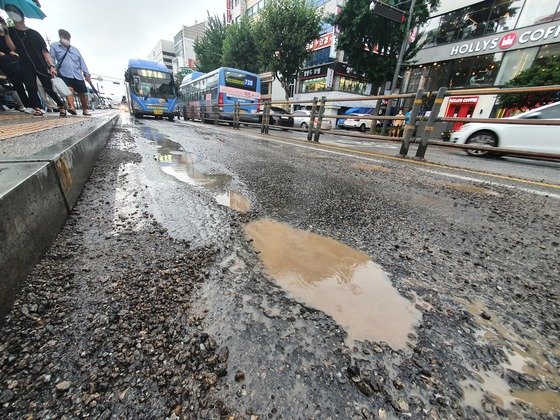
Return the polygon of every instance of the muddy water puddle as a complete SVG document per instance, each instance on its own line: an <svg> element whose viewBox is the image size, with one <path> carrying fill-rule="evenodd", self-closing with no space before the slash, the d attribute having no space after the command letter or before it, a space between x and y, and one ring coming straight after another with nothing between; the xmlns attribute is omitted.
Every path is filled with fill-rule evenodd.
<svg viewBox="0 0 560 420"><path fill-rule="evenodd" d="M479 341L483 344L490 344L498 348L502 348L508 360L498 365L502 370L509 370L533 377L539 382L538 389L526 388L517 388L510 386L506 380L495 372L472 372L478 380L462 381L466 404L480 409L484 393L490 393L495 399L497 404L505 408L510 408L513 403L524 403L529 404L544 413L555 413L560 414L560 393L554 390L548 389L546 384L550 384L556 387L560 387L560 373L550 360L560 357L560 344L557 339L550 338L542 340L524 338L509 329L500 322L499 317L480 302L462 302L468 311L473 314L481 329L477 333ZM479 315L484 312L491 318L485 319Z"/></svg>
<svg viewBox="0 0 560 420"><path fill-rule="evenodd" d="M321 311L332 317L348 333L347 346L352 347L354 340L385 341L394 349L401 349L406 346L408 334L413 332L414 325L419 322L421 315L412 302L402 297L392 285L387 274L364 253L335 240L306 231L293 228L288 225L267 219L262 219L246 225L246 235L259 253L268 273L292 298Z"/></svg>
<svg viewBox="0 0 560 420"><path fill-rule="evenodd" d="M499 196L500 194L490 189L480 187L472 185L467 184L455 183L446 183L445 186L447 188L462 192L474 194L483 195Z"/></svg>

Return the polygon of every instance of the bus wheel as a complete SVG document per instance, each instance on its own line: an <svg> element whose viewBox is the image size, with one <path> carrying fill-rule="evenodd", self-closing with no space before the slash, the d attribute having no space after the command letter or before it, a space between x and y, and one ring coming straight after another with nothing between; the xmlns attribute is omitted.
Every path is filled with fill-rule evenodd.
<svg viewBox="0 0 560 420"><path fill-rule="evenodd" d="M134 113L134 117L138 119L141 119L142 118L142 114L138 113Z"/></svg>
<svg viewBox="0 0 560 420"><path fill-rule="evenodd" d="M168 119L171 123L172 122L174 121L174 116L169 116Z"/></svg>

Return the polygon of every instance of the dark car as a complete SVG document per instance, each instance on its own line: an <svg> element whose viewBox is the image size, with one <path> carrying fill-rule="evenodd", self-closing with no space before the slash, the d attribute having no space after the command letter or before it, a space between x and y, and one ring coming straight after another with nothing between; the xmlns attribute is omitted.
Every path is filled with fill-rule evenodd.
<svg viewBox="0 0 560 420"><path fill-rule="evenodd" d="M274 126L289 127L289 128L294 127L294 119L293 115L284 109L279 107L271 107L270 110L269 124ZM263 110L258 113L259 117L259 123L261 123L262 121Z"/></svg>

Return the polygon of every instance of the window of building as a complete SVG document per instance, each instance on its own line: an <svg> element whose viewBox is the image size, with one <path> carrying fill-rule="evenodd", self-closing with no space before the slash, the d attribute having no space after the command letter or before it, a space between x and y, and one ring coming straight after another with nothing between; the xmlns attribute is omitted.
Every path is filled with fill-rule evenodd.
<svg viewBox="0 0 560 420"><path fill-rule="evenodd" d="M512 30L516 24L524 2L524 0L495 0L490 13L489 20L486 25L485 34Z"/></svg>
<svg viewBox="0 0 560 420"><path fill-rule="evenodd" d="M440 22L441 18L439 15L438 17L432 18L427 21L419 31L419 38L418 45L423 45L421 46L427 47L435 45L436 41L436 37L439 31Z"/></svg>
<svg viewBox="0 0 560 420"><path fill-rule="evenodd" d="M539 48L535 47L521 50L507 52L504 56L500 70L496 78L495 85L500 86L504 85L523 71L531 67L537 55Z"/></svg>
<svg viewBox="0 0 560 420"><path fill-rule="evenodd" d="M494 84L499 70L501 61L503 57L503 53L497 53L482 56L465 58L454 61L450 79L448 84L450 88L465 87L490 86Z"/></svg>
<svg viewBox="0 0 560 420"><path fill-rule="evenodd" d="M313 92L323 91L327 90L327 81L326 77L321 77L317 78L300 81L300 93L304 93Z"/></svg>
<svg viewBox="0 0 560 420"><path fill-rule="evenodd" d="M406 87L406 92L410 93L411 92L415 92L419 89L423 89L426 83L427 78L429 71L429 67L425 66L422 66L411 69L410 74L408 81L408 85Z"/></svg>
<svg viewBox="0 0 560 420"><path fill-rule="evenodd" d="M541 47L535 60L535 64L541 64L544 59L548 57L555 56L560 57L560 43L554 43L556 44L551 44L545 45Z"/></svg>
<svg viewBox="0 0 560 420"><path fill-rule="evenodd" d="M423 89L430 91L437 91L441 87L446 86L447 82L449 78L453 62L447 61L449 62L436 63L432 64L429 70L425 85L424 84Z"/></svg>
<svg viewBox="0 0 560 420"><path fill-rule="evenodd" d="M323 48L319 50L309 53L304 67L309 67L329 62L335 60L330 57L331 47L326 47L328 48Z"/></svg>
<svg viewBox="0 0 560 420"><path fill-rule="evenodd" d="M355 79L351 79L346 77L340 77L339 81L338 90L340 91L358 94L365 94L367 87L367 83Z"/></svg>
<svg viewBox="0 0 560 420"><path fill-rule="evenodd" d="M549 22L555 19L556 12L558 8L559 2L558 0L525 0L525 3L518 20L517 25L518 28L538 24Z"/></svg>

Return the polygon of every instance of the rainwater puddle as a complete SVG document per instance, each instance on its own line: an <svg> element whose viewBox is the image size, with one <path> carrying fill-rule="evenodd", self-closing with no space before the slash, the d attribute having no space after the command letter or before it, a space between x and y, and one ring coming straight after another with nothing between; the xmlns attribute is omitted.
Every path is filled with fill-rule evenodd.
<svg viewBox="0 0 560 420"><path fill-rule="evenodd" d="M148 139L156 142L159 146L156 158L162 171L167 174L172 176L178 180L194 186L199 186L207 188L211 188L224 189L227 184L231 181L232 177L228 175L207 173L203 170L204 160L198 156L192 153L186 152L179 143L172 141L168 137L149 127L143 127L142 136Z"/></svg>
<svg viewBox="0 0 560 420"><path fill-rule="evenodd" d="M253 240L254 247L258 251L268 273L291 297L325 313L333 318L348 333L347 346L352 347L354 340L386 341L393 349L401 349L405 347L408 334L413 332L413 327L420 319L421 315L412 302L399 295L380 266L374 263L367 254L356 250L336 240L293 228L288 225L265 219L250 223L245 227L247 237Z"/></svg>
<svg viewBox="0 0 560 420"><path fill-rule="evenodd" d="M539 380L560 386L560 374L546 356L547 352L558 358L560 345L556 339L549 339L547 343L521 337L501 323L498 316L490 310L481 302L462 302L469 312L473 314L481 329L477 334L480 341L502 348L508 359L500 365L503 369L508 369L523 374L529 375ZM531 389L512 389L506 381L493 372L483 372L480 382L464 381L462 385L465 392L465 403L476 408L480 408L483 391L489 392L495 396L498 404L505 408L509 408L511 403L520 401L531 405L545 413L560 413L560 393L551 390ZM490 320L483 319L480 315L483 311L490 315Z"/></svg>
<svg viewBox="0 0 560 420"><path fill-rule="evenodd" d="M228 192L216 196L216 200L219 205L225 206L242 213L246 213L251 210L251 202L245 197L242 194L234 192Z"/></svg>

